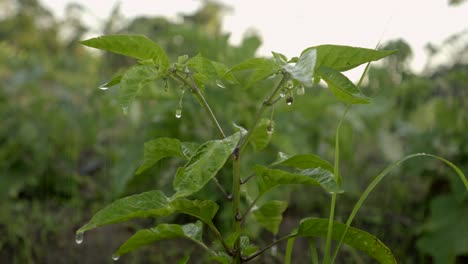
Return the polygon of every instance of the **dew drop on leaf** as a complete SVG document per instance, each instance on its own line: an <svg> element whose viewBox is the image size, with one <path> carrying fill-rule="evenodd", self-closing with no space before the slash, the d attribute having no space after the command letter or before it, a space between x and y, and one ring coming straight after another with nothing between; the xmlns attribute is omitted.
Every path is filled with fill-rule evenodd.
<svg viewBox="0 0 468 264"><path fill-rule="evenodd" d="M82 244L84 240L84 233L82 232L78 233L76 233L76 235L75 240L76 244Z"/></svg>
<svg viewBox="0 0 468 264"><path fill-rule="evenodd" d="M106 89L107 91L109 87L104 86L100 86L99 89L105 91Z"/></svg>
<svg viewBox="0 0 468 264"><path fill-rule="evenodd" d="M120 255L114 254L113 253L112 258L114 261L118 261L120 257Z"/></svg>
<svg viewBox="0 0 468 264"><path fill-rule="evenodd" d="M286 104L289 106L291 106L293 102L293 97L292 96L288 96L286 100Z"/></svg>

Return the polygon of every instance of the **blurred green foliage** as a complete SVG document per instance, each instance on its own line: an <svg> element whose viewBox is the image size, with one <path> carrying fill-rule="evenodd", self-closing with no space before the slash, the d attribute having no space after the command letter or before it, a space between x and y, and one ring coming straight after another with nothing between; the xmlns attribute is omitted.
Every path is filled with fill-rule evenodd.
<svg viewBox="0 0 468 264"><path fill-rule="evenodd" d="M84 247L75 246L72 232L99 208L117 197L150 189L168 190L179 162L169 159L139 175L133 174L142 162L143 142L162 136L178 137L187 141L201 141L214 137L215 131L202 110L189 96L183 99L182 121L173 117L182 91L175 89L164 90L165 82L158 82L145 89L130 108L128 116L123 115L118 104L109 93L115 93L117 86L104 91L98 89L99 85L111 79L112 74L131 65L133 61L118 55L93 53L77 44L89 30L81 19L87 9L75 4L68 6L64 21L58 20L36 0L3 0L0 4L0 78L0 243L0 263L105 263L110 261L111 252L136 228L132 225L118 226L93 233L98 241L85 240ZM406 153L426 152L444 156L468 172L468 74L468 58L462 54L467 54L466 32L461 32L439 46L428 46L429 57L426 69L418 75L407 67L412 54L410 46L402 39L385 44L387 49L400 49L400 53L371 68L362 91L374 99L370 106L352 108L342 129L342 150L342 174L346 192L340 199L338 215L346 216L370 179L389 163ZM462 263L468 254L467 205L468 197L451 171L440 163L421 161L406 164L386 182L365 205L354 225L374 234L390 246L400 263L431 263L431 257L438 263ZM222 15L226 7L207 1L204 6L193 14L183 16L183 23L174 22L162 17L138 17L124 24L118 6L101 25L103 34L133 33L149 36L163 48L173 60L185 53L191 56L198 54L231 66L254 56L262 41L255 35L246 35L240 45L229 44L229 35L220 31ZM335 126L345 108L328 91L317 86L307 90L304 96L296 96L292 107L276 107L273 142L262 151L271 163L275 158L274 153L314 153L332 160ZM273 80L267 79L257 86L248 88L215 80L204 88L207 98L224 127L232 127L229 120L236 120L237 125L246 126ZM297 225L300 216L322 216L327 214L328 196L300 187L290 187L287 191L273 192L270 196L289 200L290 207L285 211L282 229ZM131 263L152 263L173 262L193 249L184 243L183 252L156 246L126 259ZM208 186L207 190L197 195L207 199L223 199L214 186ZM265 255L258 263L280 263L280 249L277 255ZM250 234L260 236L266 245L272 238L253 226ZM435 64L432 60L445 54L455 54L444 64ZM355 262L362 258L349 249L345 256ZM248 157L250 165L263 162L253 155ZM229 183L229 173L221 173L220 181ZM229 216L220 214L216 219L221 225ZM299 256L306 254L303 245L294 252ZM249 76L238 75L246 84ZM143 227L153 222L135 222Z"/></svg>

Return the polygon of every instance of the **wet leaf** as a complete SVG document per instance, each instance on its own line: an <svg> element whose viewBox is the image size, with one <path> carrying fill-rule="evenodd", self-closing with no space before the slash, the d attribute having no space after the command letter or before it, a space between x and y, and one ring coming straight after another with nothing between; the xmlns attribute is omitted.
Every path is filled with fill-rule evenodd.
<svg viewBox="0 0 468 264"><path fill-rule="evenodd" d="M80 43L86 46L95 48L119 54L136 58L140 60L151 60L159 66L159 71L164 75L169 67L169 61L167 56L161 47L146 37L141 35L108 35L81 41Z"/></svg>
<svg viewBox="0 0 468 264"><path fill-rule="evenodd" d="M291 156L284 156L284 154L280 156L280 160L271 165L278 166L282 166L280 165L288 166L300 169L317 168L322 168L331 172L333 172L333 166L327 161L318 156L310 154L302 154Z"/></svg>
<svg viewBox="0 0 468 264"><path fill-rule="evenodd" d="M352 227L350 227L347 231L346 235L343 241L346 244L366 254L377 261L382 264L395 264L397 263L389 248L376 237L365 231ZM301 237L305 236L310 237L321 237L323 238L327 236L328 226L328 219L309 218L301 220L296 236ZM346 224L335 222L333 224L332 240L340 240L342 235L346 228Z"/></svg>
<svg viewBox="0 0 468 264"><path fill-rule="evenodd" d="M263 58L254 58L243 62L233 67L229 72L235 72L249 70L253 71L246 85L248 87L252 86L253 84L266 78L276 73L280 68L274 60Z"/></svg>
<svg viewBox="0 0 468 264"><path fill-rule="evenodd" d="M203 244L202 239L203 226L202 222L198 221L194 224L192 223L184 225L170 224L161 224L153 228L146 229L140 230L131 237L123 244L119 248L115 253L117 255L122 255L144 246L154 243L158 241L177 238L185 238L193 241L198 244Z"/></svg>
<svg viewBox="0 0 468 264"><path fill-rule="evenodd" d="M135 174L140 174L153 166L157 162L162 159L168 157L176 157L189 159L193 153L193 143L182 143L177 139L163 137L153 140L149 141L144 144L144 161Z"/></svg>
<svg viewBox="0 0 468 264"><path fill-rule="evenodd" d="M231 154L232 154L240 139L240 133L236 133L231 136L221 140L217 140L209 141L202 145L198 149L185 166L178 169L173 184L174 188L176 191L175 197L182 197L187 196L199 191L202 188L209 182L224 165Z"/></svg>
<svg viewBox="0 0 468 264"><path fill-rule="evenodd" d="M253 212L253 216L255 217L256 221L266 229L271 232L275 235L279 232L279 226L282 221L282 213L286 210L287 206L287 202L274 200L273 201L269 201Z"/></svg>
<svg viewBox="0 0 468 264"><path fill-rule="evenodd" d="M310 50L316 49L317 53L317 61L315 67L317 69L322 66L331 68L341 72L342 71L346 71L354 68L362 64L372 61L376 61L395 53L399 51L395 50L380 50L361 48L348 46L336 45L318 45L320 46L311 47L306 49L301 53L303 54Z"/></svg>
<svg viewBox="0 0 468 264"><path fill-rule="evenodd" d="M336 98L346 103L353 104L367 104L370 102L370 98L364 96L352 82L344 75L338 71L328 67L322 66L317 69L317 74L327 83L329 88Z"/></svg>
<svg viewBox="0 0 468 264"><path fill-rule="evenodd" d="M162 192L158 190L155 190L119 199L96 213L89 222L80 228L77 232L78 234L97 227L126 221L136 218L141 218L162 216L166 216L176 212L188 214L197 217L205 222L210 223L218 209L218 205L211 201L205 201L181 199L170 199Z"/></svg>
<svg viewBox="0 0 468 264"><path fill-rule="evenodd" d="M130 68L126 71L122 77L120 84L118 95L119 102L121 106L124 110L128 108L141 88L145 85L151 81L156 79L159 77L158 73L155 68L149 65L137 65Z"/></svg>
<svg viewBox="0 0 468 264"><path fill-rule="evenodd" d="M334 179L333 173L327 170L319 168L308 169L300 170L296 172L290 172L282 170L276 169L271 169L261 166L256 165L255 168L255 172L257 176L257 180L260 194L264 194L271 189L280 185L292 184L296 184L315 185L320 186L330 193L341 193L342 191L337 184Z"/></svg>

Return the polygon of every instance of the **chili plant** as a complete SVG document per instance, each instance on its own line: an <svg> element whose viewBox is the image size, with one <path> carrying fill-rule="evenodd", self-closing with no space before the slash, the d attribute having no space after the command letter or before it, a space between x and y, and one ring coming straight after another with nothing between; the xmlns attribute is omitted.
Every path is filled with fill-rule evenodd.
<svg viewBox="0 0 468 264"><path fill-rule="evenodd" d="M114 261L122 255L149 244L162 240L176 238L187 238L208 252L212 259L222 263L243 263L248 262L281 242L288 241L284 263L290 263L294 239L298 237L322 237L326 240L323 255L323 264L334 263L342 243L361 251L381 263L397 263L389 248L372 234L351 226L353 219L367 197L377 184L397 166L406 160L421 156L436 158L453 168L468 189L468 181L462 172L455 165L441 157L424 153L412 154L397 161L377 175L362 195L345 223L334 222L334 213L337 195L343 193L339 165L339 136L340 126L351 106L355 104L366 104L371 101L359 89L361 80L357 86L341 73L367 63L363 76L372 62L393 54L396 50L378 50L336 45L323 45L306 48L298 57L289 59L282 54L273 52L273 58L253 58L231 67L220 62L212 61L199 55L190 58L186 55L180 57L172 65L161 47L144 36L132 35L109 35L82 41L83 45L135 58L139 61L122 74L117 75L102 87L108 87L119 84L118 99L124 114L141 88L158 79L175 81L182 91L189 91L196 99L219 134L219 138L208 141L200 145L192 142L184 142L176 138L157 138L144 144L144 161L135 174L142 173L163 158L174 157L187 160L186 164L178 169L173 180L174 194L168 195L159 190L153 190L119 199L96 213L89 222L76 231L76 243L82 243L84 232L97 227L127 221L135 218L158 217L179 213L188 214L200 220L183 225L171 224L160 224L152 228L140 230L119 247L113 256ZM284 99L289 106L293 103L292 93L304 94L304 88L317 84L321 79L325 82L332 93L347 106L337 127L335 137L335 154L334 165L319 156L311 154L286 155L280 152L277 160L270 164L255 165L245 176L241 168L244 155L253 149L247 146L254 142L257 148L265 148L274 129L273 117L263 118L264 112ZM289 235L277 239L262 249L254 246L245 232L245 223L253 219L276 237L287 203L283 201L268 201L257 207L257 201L272 189L290 184L317 185L331 196L329 218L304 218ZM215 82L223 86L238 82L235 73L244 71L250 74L246 85L251 86L267 78L273 78L276 82L264 100L260 102L252 123L247 129L235 125L229 135L221 126L205 97L203 88L207 82ZM232 231L230 235L223 235L212 221L220 206L211 200L198 200L189 198L201 190L210 181L214 181L226 198L226 203L232 203ZM229 193L218 180L216 175L224 167L232 167L232 189ZM216 248L216 243L207 244L202 237L203 227L209 228L221 246ZM257 190L253 195L241 186L251 179L255 179ZM319 259L314 239L310 239L312 263L318 263ZM180 119L182 112L182 101L179 101L175 115ZM240 203L242 194L246 197L247 204ZM332 251L332 240L338 241ZM246 218L251 213L253 217Z"/></svg>

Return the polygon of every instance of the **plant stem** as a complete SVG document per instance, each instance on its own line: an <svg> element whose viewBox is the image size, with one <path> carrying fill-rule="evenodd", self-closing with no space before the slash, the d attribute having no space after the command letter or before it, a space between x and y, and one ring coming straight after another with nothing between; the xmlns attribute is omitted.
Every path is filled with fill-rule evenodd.
<svg viewBox="0 0 468 264"><path fill-rule="evenodd" d="M191 73L187 73L188 77L190 78L190 82L185 79L179 74L175 72L173 72L173 74L177 80L181 81L182 82L187 86L191 88L191 89L195 94L199 102L204 109L207 113L210 118L210 119L217 129L222 138L225 138L226 136L218 121L208 103L198 87L195 82L193 78Z"/></svg>
<svg viewBox="0 0 468 264"><path fill-rule="evenodd" d="M259 199L261 196L262 195L258 195L252 202L248 207L247 209L242 216L241 224L242 223L243 223L253 207L254 207L256 203Z"/></svg>
<svg viewBox="0 0 468 264"><path fill-rule="evenodd" d="M207 223L207 224L212 230L215 234L218 239L222 244L226 252L231 255L232 253L232 251L227 244L219 231L213 223L211 222L212 223Z"/></svg>
<svg viewBox="0 0 468 264"><path fill-rule="evenodd" d="M214 177L212 178L218 188L224 195L227 200L231 200L232 198L232 196L227 193L227 192L216 177Z"/></svg>
<svg viewBox="0 0 468 264"><path fill-rule="evenodd" d="M283 72L283 76L274 89L271 94L267 97L258 110L255 116L254 120L249 128L249 129L246 136L241 140L240 145L240 151L238 152L242 153L250 139L252 135L255 128L258 124L262 115L267 107L272 105L274 103L274 99L278 93L281 89L283 85L289 78L287 74Z"/></svg>
<svg viewBox="0 0 468 264"><path fill-rule="evenodd" d="M333 232L333 228L334 214L336 202L336 193L333 193L332 196L330 207L330 211L329 218L327 234L326 243L325 247L323 264L328 264L329 262L330 257L331 241L332 236Z"/></svg>
<svg viewBox="0 0 468 264"><path fill-rule="evenodd" d="M236 148L234 156L233 165L233 182L232 186L233 202L234 229L234 232L240 234L241 230L241 222L242 218L240 212L240 155L239 150L240 149ZM238 237L234 246L236 256L234 256L236 263L241 263L241 255L240 240Z"/></svg>
<svg viewBox="0 0 468 264"><path fill-rule="evenodd" d="M187 73L187 74L191 81L188 81L177 73L178 72L173 71L173 78L177 79L183 83L188 87L190 87L195 94L199 102L207 113L213 123L217 129L222 138L225 138L226 136L209 105L205 98L196 84L193 78L191 73ZM209 223L208 225L214 232L218 239L222 244L226 252L231 255L234 253L232 251L226 243L223 237L216 227L213 223ZM230 196L219 182L216 177L213 177L213 180L220 190L225 195L227 199L230 199Z"/></svg>
<svg viewBox="0 0 468 264"><path fill-rule="evenodd" d="M340 131L343 121L345 118L349 109L352 105L348 104L342 116L336 129L335 140L335 146L334 169L334 178L337 183L341 188L342 182L339 170L340 145L339 142L340 135ZM330 258L331 243L333 231L334 214L336 203L337 194L333 192L332 196L330 208L329 222L328 225L327 236L324 254L324 259L323 264L329 264Z"/></svg>
<svg viewBox="0 0 468 264"><path fill-rule="evenodd" d="M251 174L245 178L243 180L242 178L240 183L241 185L246 183L256 175L257 174L253 173Z"/></svg>
<svg viewBox="0 0 468 264"><path fill-rule="evenodd" d="M285 240L287 240L296 236L296 234L291 234L274 241L268 245L264 248L247 257L243 258L243 262L247 262L262 254L264 252L273 246L282 242Z"/></svg>

